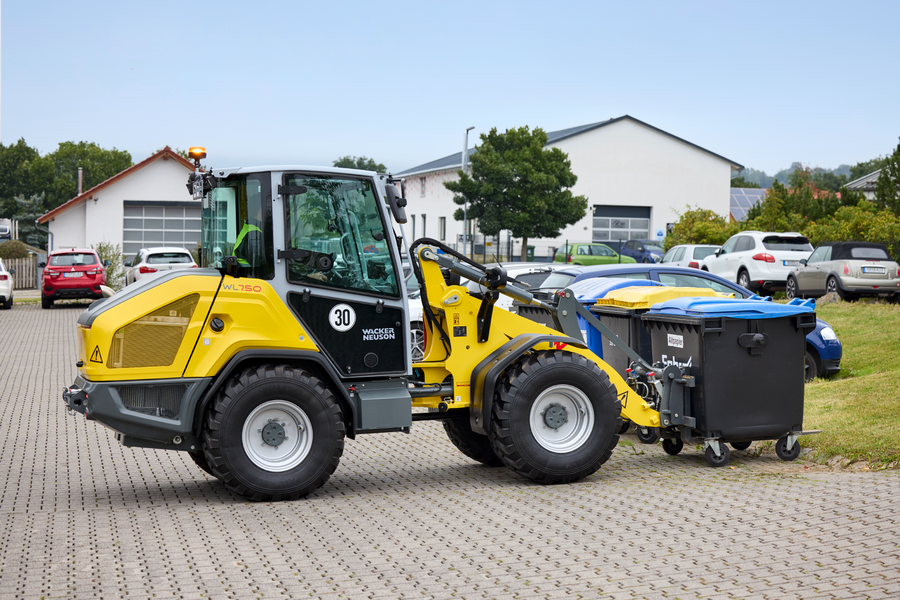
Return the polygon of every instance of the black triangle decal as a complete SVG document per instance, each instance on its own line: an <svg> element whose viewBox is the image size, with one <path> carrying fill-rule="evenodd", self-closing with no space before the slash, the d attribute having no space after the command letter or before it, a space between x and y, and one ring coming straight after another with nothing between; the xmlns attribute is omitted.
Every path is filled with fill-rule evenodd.
<svg viewBox="0 0 900 600"><path fill-rule="evenodd" d="M96 346L90 358L90 362L101 363L102 365L103 360L98 346Z"/></svg>

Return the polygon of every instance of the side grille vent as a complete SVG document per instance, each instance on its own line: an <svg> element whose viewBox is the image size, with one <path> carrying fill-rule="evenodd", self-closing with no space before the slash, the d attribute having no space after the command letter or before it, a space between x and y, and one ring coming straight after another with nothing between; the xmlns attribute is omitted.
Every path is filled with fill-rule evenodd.
<svg viewBox="0 0 900 600"><path fill-rule="evenodd" d="M180 347L193 313L199 301L199 294L192 294L169 304L122 327L114 335L107 362L107 368L134 368L168 366L173 363Z"/></svg>
<svg viewBox="0 0 900 600"><path fill-rule="evenodd" d="M121 386L116 389L126 409L144 414L171 419L177 419L180 411L181 402L188 386L180 384L172 385L144 386Z"/></svg>

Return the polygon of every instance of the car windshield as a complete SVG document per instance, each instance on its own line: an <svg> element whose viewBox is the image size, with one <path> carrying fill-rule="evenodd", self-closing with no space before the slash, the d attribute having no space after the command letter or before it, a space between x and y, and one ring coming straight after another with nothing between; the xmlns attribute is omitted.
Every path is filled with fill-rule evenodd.
<svg viewBox="0 0 900 600"><path fill-rule="evenodd" d="M543 289L561 289L567 287L574 280L575 275L566 273L554 272L544 280L540 287Z"/></svg>
<svg viewBox="0 0 900 600"><path fill-rule="evenodd" d="M67 253L65 254L58 254L50 257L50 266L58 266L62 267L96 265L98 261L94 254L84 253Z"/></svg>
<svg viewBox="0 0 900 600"><path fill-rule="evenodd" d="M657 244L645 243L645 247L647 251L660 253L661 255L664 251L663 248Z"/></svg>
<svg viewBox="0 0 900 600"><path fill-rule="evenodd" d="M851 249L851 257L855 259L882 260L891 260L884 249L873 247L856 247Z"/></svg>
<svg viewBox="0 0 900 600"><path fill-rule="evenodd" d="M693 249L693 259L700 260L715 253L718 247L697 247Z"/></svg>
<svg viewBox="0 0 900 600"><path fill-rule="evenodd" d="M148 257L147 262L149 264L174 264L191 263L192 259L190 255L182 253L168 252L170 253L160 253L152 254Z"/></svg>
<svg viewBox="0 0 900 600"><path fill-rule="evenodd" d="M812 252L813 248L808 239L804 237L790 236L768 236L763 239L763 244L766 249L776 251L789 251Z"/></svg>

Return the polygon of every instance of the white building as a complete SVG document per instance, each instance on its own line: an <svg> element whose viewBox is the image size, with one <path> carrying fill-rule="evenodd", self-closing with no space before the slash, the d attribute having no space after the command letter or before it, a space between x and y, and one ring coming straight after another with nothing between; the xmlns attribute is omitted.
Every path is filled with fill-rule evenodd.
<svg viewBox="0 0 900 600"><path fill-rule="evenodd" d="M557 239L528 240L529 245L536 245L536 256L545 256L549 249L565 242L609 241L633 238L660 239L665 235L667 225L675 222L688 206L709 209L726 218L730 211L730 186L732 171L744 169L738 163L632 117L626 115L615 119L548 133L547 147L556 147L567 154L578 180L572 190L573 194L587 196L588 209L583 219L563 229ZM443 186L444 182L458 179L462 152L411 168L394 176L405 178L410 226L415 237L431 237L454 244L463 231L463 224L452 218L457 206L452 202L453 194ZM507 238L504 232L499 241L505 252Z"/></svg>
<svg viewBox="0 0 900 600"><path fill-rule="evenodd" d="M186 186L188 175L195 169L191 162L167 147L162 150L70 200L40 217L39 222L50 227L53 249L69 247L90 247L102 242L121 244L124 255L132 255L143 247L162 246L181 246L193 250L200 240L201 209L199 201L194 201Z"/></svg>

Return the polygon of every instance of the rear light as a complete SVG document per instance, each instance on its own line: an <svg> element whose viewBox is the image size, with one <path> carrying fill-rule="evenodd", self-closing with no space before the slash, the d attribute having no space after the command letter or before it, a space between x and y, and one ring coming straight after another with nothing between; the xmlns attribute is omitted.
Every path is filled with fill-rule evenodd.
<svg viewBox="0 0 900 600"><path fill-rule="evenodd" d="M59 277L60 273L57 271L52 271L48 274L50 274L51 279L55 279Z"/></svg>
<svg viewBox="0 0 900 600"><path fill-rule="evenodd" d="M566 263L570 263L572 261L572 257L570 254L566 256Z"/></svg>
<svg viewBox="0 0 900 600"><path fill-rule="evenodd" d="M194 264L193 264L191 268L198 268L198 265Z"/></svg>
<svg viewBox="0 0 900 600"><path fill-rule="evenodd" d="M849 275L850 273L849 265L845 263L843 266L843 272L845 275Z"/></svg>
<svg viewBox="0 0 900 600"><path fill-rule="evenodd" d="M142 274L146 274L153 273L157 272L157 269L150 268L145 266L141 266L138 271Z"/></svg>
<svg viewBox="0 0 900 600"><path fill-rule="evenodd" d="M8 276L4 274L0 274L0 281L6 281L8 278Z"/></svg>
<svg viewBox="0 0 900 600"><path fill-rule="evenodd" d="M87 275L97 275L101 273L103 271L99 270L91 270L86 272Z"/></svg>
<svg viewBox="0 0 900 600"><path fill-rule="evenodd" d="M753 260L761 261L769 263L775 263L775 258L771 254L765 253L758 253L752 256Z"/></svg>
<svg viewBox="0 0 900 600"><path fill-rule="evenodd" d="M899 277L900 279L900 267L898 267L896 275L898 279Z"/></svg>
<svg viewBox="0 0 900 600"><path fill-rule="evenodd" d="M695 268L699 269L699 264L700 263L693 261L689 263L688 267L691 268Z"/></svg>

